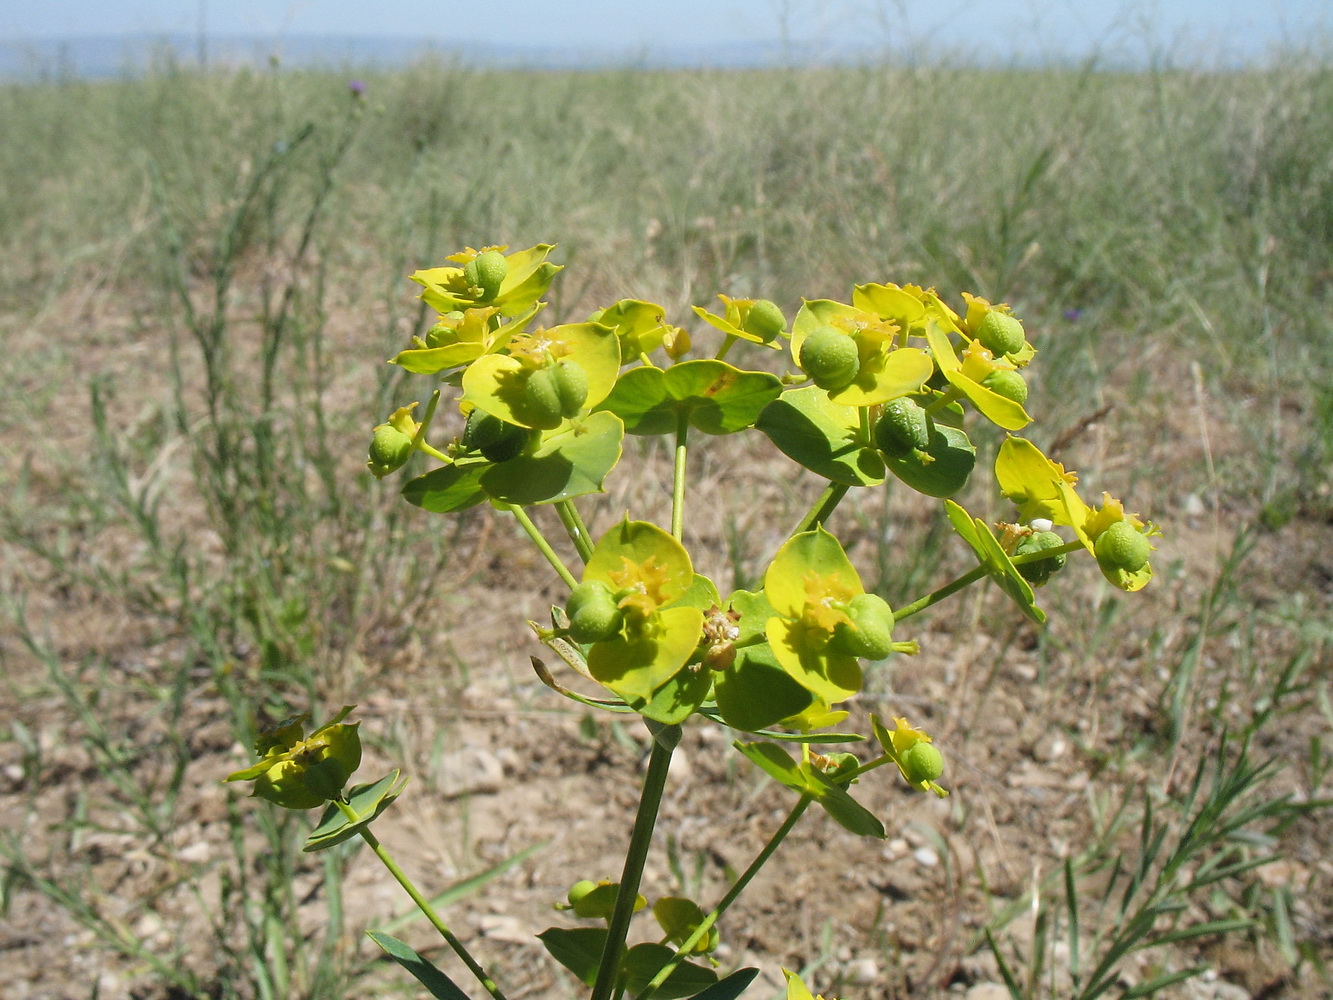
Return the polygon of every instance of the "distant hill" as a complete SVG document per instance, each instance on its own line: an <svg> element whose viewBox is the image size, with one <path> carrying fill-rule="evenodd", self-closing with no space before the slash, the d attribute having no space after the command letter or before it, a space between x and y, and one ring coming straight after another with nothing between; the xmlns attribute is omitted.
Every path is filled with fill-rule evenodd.
<svg viewBox="0 0 1333 1000"><path fill-rule="evenodd" d="M442 57L477 66L549 68L589 68L609 66L635 66L668 68L765 66L792 62L807 63L854 62L874 58L880 53L868 48L809 46L802 50L775 41L699 46L669 46L620 50L517 46L459 42L447 43L411 37L351 37L293 34L279 38L252 36L210 36L203 40L186 35L146 36L109 35L23 41L0 40L0 77L11 79L104 78L141 73L156 66L201 63L214 66L266 65L276 57L283 65L337 69L402 67L426 56Z"/></svg>

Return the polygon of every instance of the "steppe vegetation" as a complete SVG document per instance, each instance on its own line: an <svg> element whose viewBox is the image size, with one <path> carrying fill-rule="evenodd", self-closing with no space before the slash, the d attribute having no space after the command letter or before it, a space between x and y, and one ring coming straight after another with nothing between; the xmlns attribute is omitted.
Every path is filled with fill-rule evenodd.
<svg viewBox="0 0 1333 1000"><path fill-rule="evenodd" d="M551 604L553 579L479 510L448 521L408 508L364 469L369 429L411 392L386 360L431 320L405 276L466 245L559 243L554 320L576 320L624 295L660 302L680 324L717 293L771 298L793 313L796 294L845 298L851 281L911 282L1012 303L1042 356L1029 405L1045 430L1044 449L1163 525L1153 588L1123 596L1083 566L1041 595L1054 624L1038 632L987 593L921 619L922 655L876 675L858 711L908 706L953 753L952 797L934 803L893 788L869 803L892 829L887 847L814 824L721 928L725 961L799 970L828 997L930 997L1005 983L1017 997L1084 996L1109 956L1106 995L1315 997L1333 988L1330 641L1333 634L1333 71L1322 61L1238 72L874 67L730 72L489 72L437 63L362 77L279 69L204 73L169 66L137 79L0 85L0 447L5 486L0 501L0 946L5 997L360 997L416 994L360 934L407 911L361 851L300 854L310 817L263 808L218 782L244 763L256 722L356 703L369 756L414 775L395 820L400 852L492 964L541 998L574 995L564 975L531 940L571 879L621 849L641 732L578 715L532 677L523 620ZM776 794L705 731L685 746L685 793L665 806L656 882L712 891L764 835L751 823L720 831L693 819L713 811L769 819ZM867 583L894 604L969 560L932 504L885 486L839 508L840 532ZM724 578L749 582L822 484L791 477L758 488L717 477L685 533ZM601 500L597 523L665 510L670 457L644 450L664 470ZM968 509L998 513L998 497L976 489ZM767 441L748 435L756 470L770 461ZM781 980L759 979L748 996L777 995Z"/></svg>

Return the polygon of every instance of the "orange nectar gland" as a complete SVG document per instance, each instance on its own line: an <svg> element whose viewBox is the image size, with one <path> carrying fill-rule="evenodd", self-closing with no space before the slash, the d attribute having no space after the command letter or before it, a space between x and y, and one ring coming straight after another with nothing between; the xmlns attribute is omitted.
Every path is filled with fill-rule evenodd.
<svg viewBox="0 0 1333 1000"><path fill-rule="evenodd" d="M806 601L802 614L802 623L808 628L824 633L825 639L831 637L839 625L850 623L851 619L844 609L858 594L843 583L833 574L822 576L812 572L805 575L804 582Z"/></svg>

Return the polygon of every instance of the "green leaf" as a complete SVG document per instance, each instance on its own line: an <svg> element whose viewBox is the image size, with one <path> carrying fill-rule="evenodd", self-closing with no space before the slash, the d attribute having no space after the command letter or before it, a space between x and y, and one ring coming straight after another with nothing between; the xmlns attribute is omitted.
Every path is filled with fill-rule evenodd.
<svg viewBox="0 0 1333 1000"><path fill-rule="evenodd" d="M400 772L396 769L374 783L360 784L348 790L349 805L360 819L353 822L332 801L327 805L315 830L311 833L303 847L303 852L314 852L327 849L345 841L367 827L400 795L407 783L407 778L395 786Z"/></svg>
<svg viewBox="0 0 1333 1000"><path fill-rule="evenodd" d="M710 694L714 683L714 672L698 664L678 672L664 684L654 691L651 698L643 703L636 703L631 707L647 718L666 725L678 724L697 711Z"/></svg>
<svg viewBox="0 0 1333 1000"><path fill-rule="evenodd" d="M602 954L608 934L607 928L551 928L537 935L548 953L586 985L590 987L595 984Z"/></svg>
<svg viewBox="0 0 1333 1000"><path fill-rule="evenodd" d="M741 995L759 973L758 968L743 968L732 973L696 995L691 1000L734 1000Z"/></svg>
<svg viewBox="0 0 1333 1000"><path fill-rule="evenodd" d="M782 393L782 383L775 375L762 372L742 371L719 360L701 359L676 364L664 372L664 388L675 403L676 410L687 410L691 425L708 434L725 435L753 426L762 411Z"/></svg>
<svg viewBox="0 0 1333 1000"><path fill-rule="evenodd" d="M613 413L621 418L628 433L639 435L665 435L674 432L676 424L675 408L666 391L663 371L657 367L645 366L626 371L620 375L611 393L598 407L598 411Z"/></svg>
<svg viewBox="0 0 1333 1000"><path fill-rule="evenodd" d="M886 457L888 468L901 480L913 489L930 496L942 498L954 495L965 486L976 461L975 449L965 433L961 429L934 422L927 446L924 450L914 450L901 457Z"/></svg>
<svg viewBox="0 0 1333 1000"><path fill-rule="evenodd" d="M467 465L451 464L411 480L404 485L401 492L407 501L428 511L439 513L449 513L463 510L481 503L487 498L480 484L481 475L488 468L489 463L479 462Z"/></svg>
<svg viewBox="0 0 1333 1000"><path fill-rule="evenodd" d="M620 460L624 426L614 414L599 412L563 425L555 431L543 435L535 452L502 463L490 465L480 477L480 485L492 499L516 505L545 504L602 491L604 478Z"/></svg>
<svg viewBox="0 0 1333 1000"><path fill-rule="evenodd" d="M972 518L961 506L950 500L945 500L946 513L956 533L972 548L978 559L996 585L1014 601L1028 618L1038 624L1045 624L1046 614L1034 604L1035 596L1030 583L1021 575L984 520Z"/></svg>
<svg viewBox="0 0 1333 1000"><path fill-rule="evenodd" d="M437 1000L469 1000L468 995L444 973L404 942L386 933L372 930L366 933L386 954L415 977L430 993Z"/></svg>
<svg viewBox="0 0 1333 1000"><path fill-rule="evenodd" d="M835 784L826 776L807 764L802 764L801 769L807 780L807 787L817 801L835 821L854 834L884 839L886 834L881 822L853 798L843 785Z"/></svg>
<svg viewBox="0 0 1333 1000"><path fill-rule="evenodd" d="M763 742L751 743L735 742L733 746L770 776L785 786L801 794L810 794L811 790L805 775L788 753L776 744Z"/></svg>
<svg viewBox="0 0 1333 1000"><path fill-rule="evenodd" d="M600 409L614 412L622 418L629 433L644 435L662 435L674 432L680 414L686 414L691 425L706 433L717 435L733 433L754 425L761 412L781 394L781 381L770 373L743 371L718 360L701 359L679 363L665 370L645 366L623 373Z"/></svg>
<svg viewBox="0 0 1333 1000"><path fill-rule="evenodd" d="M765 408L755 424L784 454L802 466L834 482L855 486L873 486L883 482L885 474L884 462L872 441L862 433L859 410L832 402L823 390L813 386L785 392Z"/></svg>
<svg viewBox="0 0 1333 1000"><path fill-rule="evenodd" d="M814 701L814 695L795 680L784 670L766 643L741 649L731 667L719 674L713 684L718 710L727 725L740 730L754 732L804 711Z"/></svg>
<svg viewBox="0 0 1333 1000"><path fill-rule="evenodd" d="M642 943L629 948L624 957L621 968L621 972L626 991L631 995L639 994L665 965L674 958L675 950L664 945L653 943ZM653 991L652 996L665 1000L679 1000L693 995L715 984L718 978L714 971L688 962L682 962L674 968L663 983Z"/></svg>
<svg viewBox="0 0 1333 1000"><path fill-rule="evenodd" d="M636 702L646 703L653 699L656 692L680 671L696 650L703 625L703 613L695 607L673 607L656 612L655 628L650 632L623 634L592 646L588 658L589 671L596 680L632 704Z"/></svg>

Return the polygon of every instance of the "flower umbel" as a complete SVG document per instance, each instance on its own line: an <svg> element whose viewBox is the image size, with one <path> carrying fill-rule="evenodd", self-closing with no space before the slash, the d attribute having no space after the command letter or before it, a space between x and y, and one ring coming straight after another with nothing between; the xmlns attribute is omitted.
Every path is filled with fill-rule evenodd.
<svg viewBox="0 0 1333 1000"><path fill-rule="evenodd" d="M224 781L254 781L253 795L290 809L309 809L341 797L347 781L360 764L361 752L357 723L347 724L342 722L355 706L346 706L328 723L305 737L304 729L309 717L308 713L288 719L261 732L256 740L255 751L262 758L251 767L232 773Z"/></svg>

